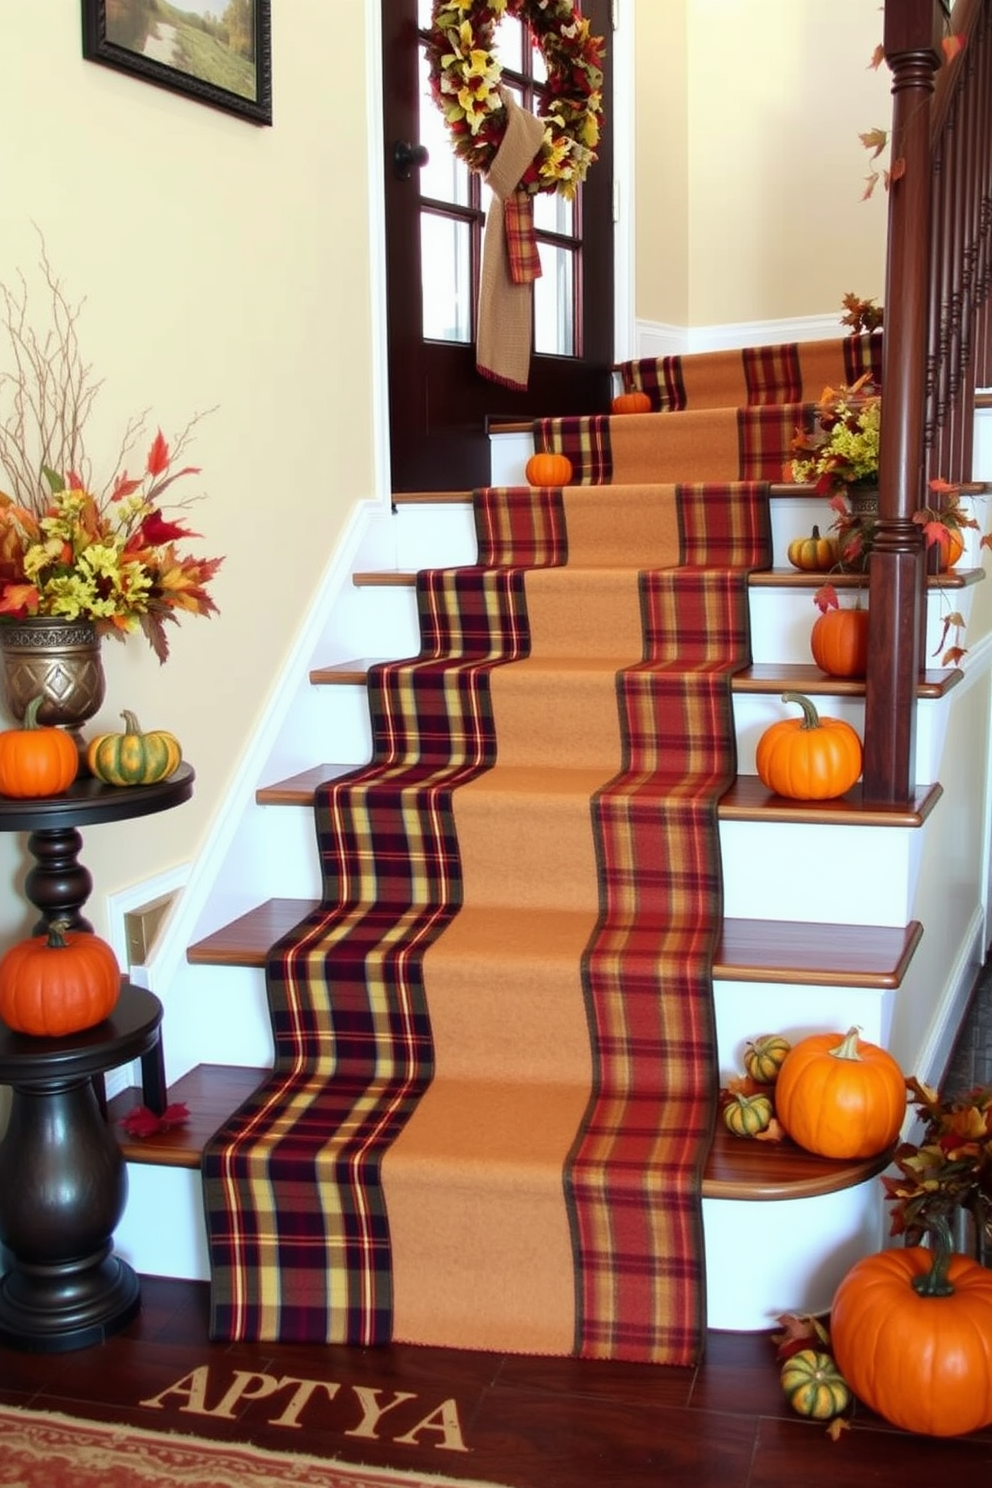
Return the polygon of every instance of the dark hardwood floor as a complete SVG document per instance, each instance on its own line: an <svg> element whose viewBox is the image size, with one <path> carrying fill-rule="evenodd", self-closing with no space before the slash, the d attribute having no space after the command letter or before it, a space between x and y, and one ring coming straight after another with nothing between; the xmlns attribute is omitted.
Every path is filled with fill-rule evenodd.
<svg viewBox="0 0 992 1488"><path fill-rule="evenodd" d="M692 1370L395 1346L377 1349L208 1343L206 1284L144 1277L142 1312L127 1329L99 1347L48 1356L0 1348L0 1399L29 1407L226 1439L250 1439L271 1449L302 1452L379 1466L418 1469L526 1488L657 1488L661 1485L725 1488L873 1488L928 1482L985 1483L992 1468L992 1428L958 1440L918 1437L890 1427L859 1404L837 1443L828 1438L824 1426L795 1417L780 1391L771 1335L710 1333L704 1363ZM980 978L944 1082L949 1091L992 1082L992 971ZM741 1255L741 1285L746 1285L747 1255Z"/></svg>

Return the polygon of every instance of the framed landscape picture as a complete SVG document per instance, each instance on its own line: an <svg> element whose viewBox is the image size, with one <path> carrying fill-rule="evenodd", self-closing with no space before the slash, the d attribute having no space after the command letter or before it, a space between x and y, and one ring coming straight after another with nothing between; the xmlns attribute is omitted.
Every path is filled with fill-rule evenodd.
<svg viewBox="0 0 992 1488"><path fill-rule="evenodd" d="M136 0L82 0L84 58L112 67L261 124L271 124L271 0Z"/></svg>

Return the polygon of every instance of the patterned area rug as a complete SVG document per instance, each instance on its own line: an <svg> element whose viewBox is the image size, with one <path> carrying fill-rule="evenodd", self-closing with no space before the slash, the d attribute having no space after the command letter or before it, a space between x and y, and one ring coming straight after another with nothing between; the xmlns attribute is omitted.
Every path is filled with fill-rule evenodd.
<svg viewBox="0 0 992 1488"><path fill-rule="evenodd" d="M771 563L767 482L781 479L797 423L811 416L811 405L789 401L828 365L848 376L850 349L840 344L802 366L787 347L762 358L758 404L719 409L541 422L535 442L570 454L578 477L567 489L487 489L474 494L479 563L417 576L422 645L418 656L371 669L372 763L318 790L315 807L325 886L322 905L271 951L266 975L277 1057L271 1077L209 1143L202 1168L212 1269L212 1337L359 1344L397 1342L689 1365L699 1358L706 1331L700 1190L718 1094L710 969L723 908L716 805L736 773L730 677L749 662L747 573Z"/></svg>
<svg viewBox="0 0 992 1488"><path fill-rule="evenodd" d="M54 1413L27 1411L0 1405L0 1484L16 1488L298 1488L304 1484L311 1488L499 1488L473 1480L354 1466L311 1456L275 1453L245 1444L228 1444L190 1436L156 1433L127 1425L85 1421Z"/></svg>

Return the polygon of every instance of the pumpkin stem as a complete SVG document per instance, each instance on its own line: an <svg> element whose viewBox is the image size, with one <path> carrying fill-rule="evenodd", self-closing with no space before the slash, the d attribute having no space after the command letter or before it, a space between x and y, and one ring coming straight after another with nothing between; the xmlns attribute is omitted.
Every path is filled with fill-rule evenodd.
<svg viewBox="0 0 992 1488"><path fill-rule="evenodd" d="M806 695L796 692L784 692L782 696L782 702L794 702L801 706L804 715L800 725L801 730L812 730L820 727L819 715L812 701Z"/></svg>
<svg viewBox="0 0 992 1488"><path fill-rule="evenodd" d="M131 735L141 735L141 730L138 721L135 715L132 711L126 709L122 711L121 716L124 721L126 732Z"/></svg>
<svg viewBox="0 0 992 1488"><path fill-rule="evenodd" d="M64 937L69 928L69 921L65 919L57 919L49 923L47 930L47 948L52 949L63 949L68 947L68 943Z"/></svg>
<svg viewBox="0 0 992 1488"><path fill-rule="evenodd" d="M924 1223L931 1237L933 1260L928 1271L912 1278L912 1286L921 1297L936 1298L951 1296L956 1292L949 1278L948 1273L953 1247L949 1221L945 1214L932 1213L926 1216Z"/></svg>
<svg viewBox="0 0 992 1488"><path fill-rule="evenodd" d="M45 700L43 693L31 699L25 710L22 721L22 727L26 730L36 730L43 726L37 720L40 709Z"/></svg>
<svg viewBox="0 0 992 1488"><path fill-rule="evenodd" d="M814 524L812 528L812 540L816 541L820 541L820 530L818 525Z"/></svg>
<svg viewBox="0 0 992 1488"><path fill-rule="evenodd" d="M841 1059L860 1061L861 1057L858 1051L858 1037L861 1031L860 1026L852 1026L837 1047L829 1051L831 1056Z"/></svg>

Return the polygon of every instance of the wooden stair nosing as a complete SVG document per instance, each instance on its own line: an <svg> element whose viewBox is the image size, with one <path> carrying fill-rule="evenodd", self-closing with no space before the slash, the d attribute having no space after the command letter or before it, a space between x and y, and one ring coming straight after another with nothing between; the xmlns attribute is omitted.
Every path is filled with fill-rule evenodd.
<svg viewBox="0 0 992 1488"><path fill-rule="evenodd" d="M391 499L394 508L401 506L432 504L471 504L473 497L472 490L459 489L455 490L429 490L392 492ZM817 492L813 484L773 482L769 487L770 498L814 498L827 507L829 498ZM501 427L500 432L530 432L533 426L529 424L515 424Z"/></svg>
<svg viewBox="0 0 992 1488"><path fill-rule="evenodd" d="M803 1152L787 1139L780 1144L762 1143L733 1137L719 1122L702 1184L702 1197L759 1201L814 1197L842 1190L872 1178L888 1165L889 1153L868 1160L834 1161ZM133 1086L117 1094L108 1104L108 1120L113 1125L124 1160L142 1165L199 1170L205 1143L236 1108L251 1095L268 1073L265 1068L232 1066L200 1065L183 1075L168 1091L168 1102L186 1104L190 1115L184 1124L145 1138L130 1138L120 1125L128 1113L142 1103L141 1090Z"/></svg>
<svg viewBox="0 0 992 1488"><path fill-rule="evenodd" d="M881 991L899 987L922 934L922 925L916 920L903 927L855 926L786 921L726 919L714 957L713 974L718 980L826 986L854 986ZM188 948L189 964L264 968L271 947L317 907L318 900L271 898Z"/></svg>
<svg viewBox="0 0 992 1488"><path fill-rule="evenodd" d="M788 691L799 691L809 695L863 697L866 691L865 678L842 678L831 676L812 663L780 663L766 662L752 664L733 674L730 691L744 695L773 695ZM384 662L389 658L356 658L312 669L309 673L310 684L318 686L366 685L370 667ZM943 697L964 678L960 668L926 669L917 684L918 699L934 699Z"/></svg>
<svg viewBox="0 0 992 1488"><path fill-rule="evenodd" d="M843 590L864 589L866 582L864 574L849 573L817 572L775 567L750 571L748 578L749 588L817 589L826 583ZM351 575L353 586L361 588L414 588L419 570L377 569L356 571ZM963 589L981 581L985 578L985 568L952 569L942 574L927 574L927 587L931 590Z"/></svg>
<svg viewBox="0 0 992 1488"><path fill-rule="evenodd" d="M801 822L811 824L919 828L927 818L944 791L939 784L918 786L909 805L868 806L864 801L862 785L858 784L838 799L815 802L789 800L769 791L756 776L740 775L718 803L718 816L721 821ZM279 782L257 788L256 797L257 804L302 807L312 807L316 786L354 770L364 768L364 764L327 764L316 766Z"/></svg>

